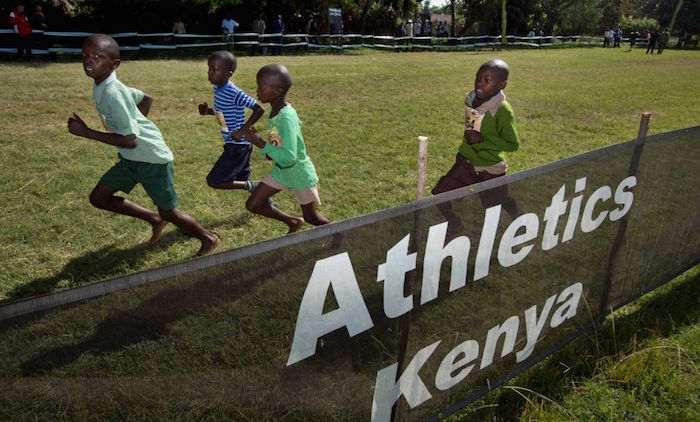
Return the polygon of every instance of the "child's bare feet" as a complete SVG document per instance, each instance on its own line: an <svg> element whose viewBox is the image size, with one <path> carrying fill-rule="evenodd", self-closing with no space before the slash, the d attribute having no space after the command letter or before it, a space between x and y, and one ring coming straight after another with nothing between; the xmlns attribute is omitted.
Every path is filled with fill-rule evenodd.
<svg viewBox="0 0 700 422"><path fill-rule="evenodd" d="M295 232L299 230L303 226L305 222L303 218L295 218L293 217L288 225L289 226L289 230L287 234L290 234Z"/></svg>
<svg viewBox="0 0 700 422"><path fill-rule="evenodd" d="M152 245L159 241L162 236L164 229L168 222L167 220L161 219L158 222L152 223L152 236L147 243L147 245Z"/></svg>
<svg viewBox="0 0 700 422"><path fill-rule="evenodd" d="M219 244L221 240L215 234L211 234L211 238L208 237L206 240L202 240L202 244L199 251L195 255L195 257L202 256L206 255L214 251Z"/></svg>

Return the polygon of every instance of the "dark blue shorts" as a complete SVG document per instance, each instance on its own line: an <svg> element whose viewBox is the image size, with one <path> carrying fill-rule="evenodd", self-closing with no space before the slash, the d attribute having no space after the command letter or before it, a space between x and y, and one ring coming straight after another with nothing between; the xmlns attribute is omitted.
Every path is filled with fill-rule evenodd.
<svg viewBox="0 0 700 422"><path fill-rule="evenodd" d="M224 182L237 181L247 181L250 176L250 159L252 148L252 144L243 144L225 143L223 152L207 176L208 183L212 184L216 184Z"/></svg>

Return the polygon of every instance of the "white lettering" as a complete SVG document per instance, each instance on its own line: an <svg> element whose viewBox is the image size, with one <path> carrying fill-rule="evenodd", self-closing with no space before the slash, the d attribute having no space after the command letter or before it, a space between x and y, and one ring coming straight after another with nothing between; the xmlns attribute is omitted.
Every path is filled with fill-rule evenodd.
<svg viewBox="0 0 700 422"><path fill-rule="evenodd" d="M584 233L588 233L598 228L603 222L607 216L608 211L601 211L597 217L593 220L593 212L598 201L604 202L611 198L612 194L610 187L606 186L602 186L592 193L585 206L581 222L581 229Z"/></svg>
<svg viewBox="0 0 700 422"><path fill-rule="evenodd" d="M568 201L564 201L565 189L565 185L562 185L556 194L552 198L551 205L546 208L543 220L547 223L546 224L543 235L542 245L542 249L546 251L555 247L558 243L558 239L559 235L556 231L560 217L566 213Z"/></svg>
<svg viewBox="0 0 700 422"><path fill-rule="evenodd" d="M539 219L537 215L533 213L528 213L519 216L509 225L502 236L498 251L498 261L504 267L510 267L520 262L527 257L527 256L534 247L534 245L523 246L518 252L513 252L513 249L530 241L537 237L539 226ZM525 232L519 235L515 235L521 227L525 228Z"/></svg>
<svg viewBox="0 0 700 422"><path fill-rule="evenodd" d="M497 205L486 209L485 216L481 236L477 252L473 280L476 281L488 275L491 255L495 241L496 233L501 212L501 205Z"/></svg>
<svg viewBox="0 0 700 422"><path fill-rule="evenodd" d="M287 366L291 365L313 355L315 351L318 338L339 328L346 327L350 338L373 327L373 323L360 291L348 253L345 252L334 256L317 261L302 299L297 319L293 341L288 359ZM323 308L329 288L332 288L339 308L323 315Z"/></svg>
<svg viewBox="0 0 700 422"><path fill-rule="evenodd" d="M373 398L371 420L379 422L382 421L390 421L391 417L391 409L400 396L403 395L411 408L414 408L432 397L432 396L418 374L418 372L427 361L438 346L441 341L437 341L419 351L406 368L399 379L395 382L398 369L398 362L378 371L375 384L375 389Z"/></svg>
<svg viewBox="0 0 700 422"><path fill-rule="evenodd" d="M583 287L581 283L579 282L568 287L560 293L557 299L556 304L565 303L555 311L550 322L550 327L555 328L568 319L573 318L576 314L578 306L581 296Z"/></svg>
<svg viewBox="0 0 700 422"><path fill-rule="evenodd" d="M622 209L615 209L610 212L609 217L610 221L617 221L626 215L632 205L634 198L634 194L628 190L635 186L636 186L637 180L635 176L629 176L621 181L615 192L614 198L615 204L622 205Z"/></svg>
<svg viewBox="0 0 700 422"><path fill-rule="evenodd" d="M396 318L410 311L413 307L413 297L411 293L406 297L404 296L405 274L409 271L416 269L416 253L408 254L408 250L410 235L406 235L403 239L393 246L386 254L386 262L378 266L377 277L377 281L384 281L384 305L385 313L388 318Z"/></svg>
<svg viewBox="0 0 700 422"><path fill-rule="evenodd" d="M502 351L500 356L503 357L512 352L514 347L519 325L519 318L516 316L512 316L501 324L495 326L488 331L480 367L482 369L492 364L498 340L504 333L505 335Z"/></svg>
<svg viewBox="0 0 700 422"><path fill-rule="evenodd" d="M580 195L573 198L571 202L570 212L567 221L564 232L562 236L562 243L572 239L578 220L580 213L580 209L582 200L582 196ZM586 183L586 178L584 177L576 180L575 187L575 193L581 192L585 189Z"/></svg>
<svg viewBox="0 0 700 422"><path fill-rule="evenodd" d="M465 366L477 359L479 351L479 343L475 340L467 340L457 346L444 357L439 367L435 380L436 387L440 390L446 390L452 387L467 377L475 365ZM459 372L454 376L451 374L459 369ZM460 359L456 359L460 356L464 356Z"/></svg>
<svg viewBox="0 0 700 422"><path fill-rule="evenodd" d="M470 249L470 242L467 236L461 236L454 239L444 246L448 223L445 222L434 226L431 226L429 230L426 244L421 293L421 305L437 298L439 288L440 274L443 261L448 257L451 257L451 276L449 290L451 292L465 286L467 274L467 262Z"/></svg>
<svg viewBox="0 0 700 422"><path fill-rule="evenodd" d="M531 355L548 317L552 307L556 298L556 295L552 295L546 302L541 313L539 319L537 316L537 306L534 305L525 311L525 320L527 343L525 347L520 351L516 353L516 360L518 363L523 361Z"/></svg>

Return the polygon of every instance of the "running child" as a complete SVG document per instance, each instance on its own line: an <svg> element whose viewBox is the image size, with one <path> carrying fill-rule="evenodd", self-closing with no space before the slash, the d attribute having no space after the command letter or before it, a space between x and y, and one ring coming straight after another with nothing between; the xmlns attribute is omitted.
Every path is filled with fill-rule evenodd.
<svg viewBox="0 0 700 422"><path fill-rule="evenodd" d="M516 151L519 147L519 140L514 112L503 92L508 82L509 70L508 65L502 60L490 60L480 66L475 78L474 90L467 95L465 101L465 127L463 141L459 148L454 165L438 182L432 191L433 195L506 175L508 167L504 153ZM515 202L509 195L507 184L479 194L482 204L485 208L501 203L514 220L520 213ZM458 223L450 207L440 207L447 218Z"/></svg>
<svg viewBox="0 0 700 422"><path fill-rule="evenodd" d="M210 108L206 102L198 106L200 115L215 115L219 123L221 135L224 141L223 152L207 176L207 184L214 189L245 189L252 192L258 183L249 180L250 176L250 160L252 145L242 136L243 132L255 124L264 113L263 107L230 81L237 67L237 62L235 57L230 51L222 50L211 54L208 60L208 80L213 85L214 99L214 108ZM245 121L245 107L252 110L251 116Z"/></svg>
<svg viewBox="0 0 700 422"><path fill-rule="evenodd" d="M244 136L260 149L260 154L266 156L274 162L271 172L262 181L246 202L248 211L284 222L289 228L288 234L300 229L305 222L317 226L329 223L328 219L319 213L315 205L321 201L318 192L318 178L313 163L307 155L301 128L301 122L296 111L286 100L286 95L292 84L291 77L286 67L280 64L271 64L260 69L257 74L257 98L263 103L270 103L271 107L266 134L267 141L262 139L252 127L242 131ZM292 190L303 213L303 218L294 217L268 204L268 198L282 190Z"/></svg>
<svg viewBox="0 0 700 422"><path fill-rule="evenodd" d="M120 66L120 55L119 46L113 38L103 34L93 34L84 41L82 51L82 61L85 74L94 79L93 93L97 108L107 132L90 129L76 113L68 119L68 129L71 134L94 140L117 147L119 160L113 167L106 172L90 194L90 203L98 208L144 220L152 226L152 235L148 243L154 243L159 240L167 222L171 222L186 233L198 238L202 244L196 256L208 254L218 246L220 238L205 229L190 216L176 208L179 201L174 186L173 155L155 124L147 118L154 99L138 89L127 87L118 80L115 71ZM137 183L141 183L148 195L158 208L157 212L146 209L114 193L120 191L129 193Z"/></svg>

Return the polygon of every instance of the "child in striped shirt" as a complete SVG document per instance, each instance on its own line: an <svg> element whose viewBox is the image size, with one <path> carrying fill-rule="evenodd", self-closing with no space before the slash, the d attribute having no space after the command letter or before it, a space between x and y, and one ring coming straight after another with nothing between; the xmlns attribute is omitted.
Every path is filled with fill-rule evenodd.
<svg viewBox="0 0 700 422"><path fill-rule="evenodd" d="M213 84L214 98L214 107L210 108L206 102L198 106L200 115L215 115L219 123L221 135L224 141L224 150L219 158L207 176L207 184L214 189L245 189L252 192L258 183L250 181L250 159L252 146L242 135L242 131L251 127L264 113L263 107L243 91L232 83L230 79L237 67L236 57L231 52L224 50L219 50L211 54L208 60L208 81ZM252 114L245 122L245 108L252 109Z"/></svg>

